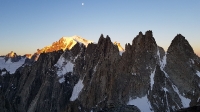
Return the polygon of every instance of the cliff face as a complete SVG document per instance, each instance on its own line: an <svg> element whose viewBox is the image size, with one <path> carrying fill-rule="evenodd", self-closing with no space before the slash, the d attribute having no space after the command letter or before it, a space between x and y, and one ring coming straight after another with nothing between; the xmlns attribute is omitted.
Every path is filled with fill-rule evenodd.
<svg viewBox="0 0 200 112"><path fill-rule="evenodd" d="M167 72L171 80L178 88L181 94L187 98L191 99L190 105L195 105L199 101L195 101L199 98L199 81L200 83L199 76L200 76L199 73L200 69L199 68L200 62L199 58L194 52L188 41L180 34L178 34L174 39L171 44L167 52L167 65L165 69Z"/></svg>
<svg viewBox="0 0 200 112"><path fill-rule="evenodd" d="M87 47L82 44L77 43L70 49L63 50L40 54L39 59L31 64L25 65L17 70L14 74L11 75L4 70L0 72L4 72L4 76L0 76L0 97L2 102L0 105L0 111L9 111L30 112L35 111L39 112L46 111L53 112L76 111L131 111L135 112L144 111L174 111L184 107L193 106L198 104L199 94L200 90L199 86L200 74L200 61L199 57L195 55L192 48L186 39L181 35L177 35L172 42L167 52L157 45L153 35L152 31L148 31L144 34L140 33L132 40L132 45L128 44L125 47L125 51L120 55L118 47L120 47L115 43L113 44L109 36L105 37L101 35L97 44L91 43L87 45Z"/></svg>

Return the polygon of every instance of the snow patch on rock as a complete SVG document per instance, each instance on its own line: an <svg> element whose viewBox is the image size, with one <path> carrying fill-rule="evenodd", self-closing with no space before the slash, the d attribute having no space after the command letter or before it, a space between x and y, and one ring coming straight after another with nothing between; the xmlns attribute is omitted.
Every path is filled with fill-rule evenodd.
<svg viewBox="0 0 200 112"><path fill-rule="evenodd" d="M65 80L64 75L63 77L59 79L59 83L61 83L65 82Z"/></svg>
<svg viewBox="0 0 200 112"><path fill-rule="evenodd" d="M150 81L151 86L151 90L152 90L154 83L154 79L156 67L153 72L152 72L150 76L151 82Z"/></svg>
<svg viewBox="0 0 200 112"><path fill-rule="evenodd" d="M138 96L136 99L132 99L130 98L127 104L128 105L134 105L138 107L141 111L142 112L149 112L153 111L149 101L147 97L147 94L146 96L139 98Z"/></svg>
<svg viewBox="0 0 200 112"><path fill-rule="evenodd" d="M163 89L166 93L168 90L165 86Z"/></svg>
<svg viewBox="0 0 200 112"><path fill-rule="evenodd" d="M57 63L54 65L59 68L58 69L57 74L60 79L59 80L60 84L61 83L65 81L64 75L69 72L73 72L74 65L71 61L67 60L62 56L61 56ZM63 78L60 78L61 77Z"/></svg>
<svg viewBox="0 0 200 112"><path fill-rule="evenodd" d="M196 71L196 73L200 78L200 72L198 71Z"/></svg>
<svg viewBox="0 0 200 112"><path fill-rule="evenodd" d="M162 70L163 70L166 64L166 58L167 60L166 53L165 54L161 60L159 48L157 48L157 55L159 59L160 67Z"/></svg>
<svg viewBox="0 0 200 112"><path fill-rule="evenodd" d="M119 55L122 56L122 54L125 52L123 51L119 51Z"/></svg>
<svg viewBox="0 0 200 112"><path fill-rule="evenodd" d="M132 75L136 75L136 73L132 73Z"/></svg>
<svg viewBox="0 0 200 112"><path fill-rule="evenodd" d="M2 76L6 74L6 72L5 71L1 73Z"/></svg>
<svg viewBox="0 0 200 112"><path fill-rule="evenodd" d="M174 90L178 95L181 100L182 104L184 108L187 107L191 106L189 105L191 101L191 100L187 98L180 94L180 93L178 89L175 85L172 85L172 86Z"/></svg>
<svg viewBox="0 0 200 112"><path fill-rule="evenodd" d="M83 88L84 87L83 82L83 80L79 80L77 84L74 86L71 98L70 97L70 101L73 101L77 99L79 95L79 94Z"/></svg>
<svg viewBox="0 0 200 112"><path fill-rule="evenodd" d="M194 60L192 59L190 59L190 61L193 65L194 64Z"/></svg>

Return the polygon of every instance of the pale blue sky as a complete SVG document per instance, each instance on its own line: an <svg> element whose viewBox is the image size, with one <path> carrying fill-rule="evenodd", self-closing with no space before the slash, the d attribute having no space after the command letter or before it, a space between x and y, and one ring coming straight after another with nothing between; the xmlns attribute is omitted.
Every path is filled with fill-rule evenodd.
<svg viewBox="0 0 200 112"><path fill-rule="evenodd" d="M45 46L50 45L55 41L59 40L63 36L69 36L78 35L87 39L97 42L101 34L108 35L111 37L112 41L119 41L123 46L127 43L132 43L133 38L141 31L144 32L151 29L158 45L163 47L166 50L175 36L179 33L186 37L186 38L192 46L196 53L200 54L200 0L17 0L0 0L0 55L6 54L11 51L18 53L16 54L34 53L37 48L42 48Z"/></svg>

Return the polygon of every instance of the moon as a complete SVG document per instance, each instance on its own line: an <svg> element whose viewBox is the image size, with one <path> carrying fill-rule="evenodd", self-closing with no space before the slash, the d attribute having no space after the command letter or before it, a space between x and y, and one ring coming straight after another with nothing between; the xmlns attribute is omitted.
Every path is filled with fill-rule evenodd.
<svg viewBox="0 0 200 112"><path fill-rule="evenodd" d="M82 7L84 4L85 3L82 3Z"/></svg>

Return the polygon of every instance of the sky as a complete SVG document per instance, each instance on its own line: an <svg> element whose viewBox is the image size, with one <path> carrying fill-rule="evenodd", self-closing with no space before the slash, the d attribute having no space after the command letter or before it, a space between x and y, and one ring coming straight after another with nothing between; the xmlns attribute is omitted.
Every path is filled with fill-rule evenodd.
<svg viewBox="0 0 200 112"><path fill-rule="evenodd" d="M132 41L141 30L143 34L148 30L153 30L153 35L158 45L163 47L166 51L174 37L178 34L182 34L189 42L193 48L196 54L200 55L200 0L17 0L0 0L0 55L4 55L12 51L13 51L20 55L27 54L33 54L38 48L40 49L57 41L64 36L72 36L77 35L92 41L97 42L101 34L110 36L112 41L119 41L124 48L126 43L132 43Z"/></svg>

